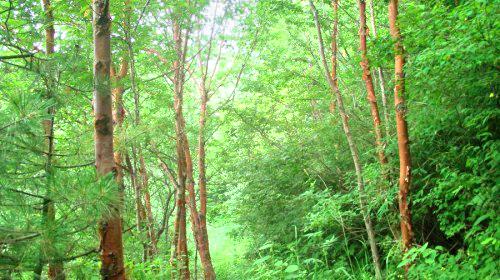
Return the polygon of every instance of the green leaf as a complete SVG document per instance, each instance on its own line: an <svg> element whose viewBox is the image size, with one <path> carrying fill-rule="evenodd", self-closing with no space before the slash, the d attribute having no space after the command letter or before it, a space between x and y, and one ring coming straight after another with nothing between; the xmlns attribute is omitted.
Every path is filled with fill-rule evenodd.
<svg viewBox="0 0 500 280"><path fill-rule="evenodd" d="M299 267L296 265L292 265L294 264L290 265L285 269L286 274L287 273L293 273L299 270Z"/></svg>

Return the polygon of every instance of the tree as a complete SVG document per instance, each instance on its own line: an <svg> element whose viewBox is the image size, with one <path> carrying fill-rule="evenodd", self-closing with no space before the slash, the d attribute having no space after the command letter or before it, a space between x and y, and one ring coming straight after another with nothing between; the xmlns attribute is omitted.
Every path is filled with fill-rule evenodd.
<svg viewBox="0 0 500 280"><path fill-rule="evenodd" d="M366 205L365 186L363 178L362 167L360 162L358 148L351 134L349 123L349 119L345 110L342 96L335 82L338 77L332 76L336 74L336 69L332 70L332 75L329 72L324 49L324 45L321 33L321 27L319 22L317 10L312 0L310 0L309 3L313 14L318 36L319 52L324 70L325 75L331 91L335 96L340 118L341 116L343 130L348 143L355 169L357 183L359 191L359 202L365 225L371 250L376 277L378 279L382 279L380 260L373 227L369 212ZM338 16L334 17L334 28L333 35L337 35L338 21ZM335 0L332 3L334 10L334 14L338 15L338 2ZM332 58L333 56L334 63L332 63L334 68L336 67L336 58L337 50L334 48ZM338 40L333 36L332 41Z"/></svg>
<svg viewBox="0 0 500 280"><path fill-rule="evenodd" d="M146 164L144 159L142 142L132 146L132 158L134 162L131 166L131 178L135 187L136 204L136 208L138 229L142 232L142 229L145 228L147 233L148 243L144 245L143 259L145 260L149 257L154 258L157 252L157 239L154 226L155 224L152 211L150 191L149 190L149 178L147 173ZM136 80L136 61L132 36L133 29L131 23L132 6L128 0L125 3L125 11L126 13L123 27L125 35L125 42L127 46L127 51L130 63L130 80L134 103L134 114L133 123L136 129L141 124L140 103L139 105L140 95ZM137 169L141 179L137 178ZM144 196L144 204L142 201L142 193Z"/></svg>
<svg viewBox="0 0 500 280"><path fill-rule="evenodd" d="M94 68L94 108L95 120L94 124L95 138L95 162L97 173L101 180L108 178L116 171L114 160L113 147L113 128L112 103L110 73L111 59L110 36L111 19L109 8L109 1L103 0L93 0L93 11ZM122 228L120 214L120 206L118 202L114 205L110 205L110 211L109 216L104 216L99 225L99 229L101 257L101 275L102 279L125 279L125 273L123 261Z"/></svg>
<svg viewBox="0 0 500 280"><path fill-rule="evenodd" d="M183 114L183 96L185 77L185 66L187 47L187 41L189 34L189 28L183 35L180 20L176 18L174 21L173 32L176 56L173 66L174 68L174 99L175 121L176 141L178 186L176 199L177 213L175 224L176 250L175 256L177 260L176 266L178 269L180 277L184 279L190 279L189 262L189 258L187 248L186 225L186 196L185 196L187 181L187 176L186 149L189 149L185 134L185 122ZM194 201L190 201L192 204Z"/></svg>
<svg viewBox="0 0 500 280"><path fill-rule="evenodd" d="M55 105L51 105L48 110L49 119L43 121L42 124L46 140L46 149L45 153L46 157L45 169L46 183L46 197L43 202L43 220L42 222L47 229L47 235L46 239L41 245L49 248L40 248L40 258L35 270L35 279L41 279L41 275L43 270L44 264L48 258L49 268L48 274L50 279L54 279L61 280L65 279L63 264L60 260L60 255L54 245L56 239L54 235L54 230L57 225L55 223L55 205L51 198L54 179L52 163L52 159L54 151L54 125ZM45 0L42 2L46 20L45 35L46 55L50 58L54 52L55 36L53 9L50 0ZM46 78L45 76L46 92L45 97L49 102L53 101L56 89L55 72L53 60L46 63Z"/></svg>
<svg viewBox="0 0 500 280"><path fill-rule="evenodd" d="M114 86L112 90L113 108L113 120L114 124L118 129L122 129L123 123L125 116L125 111L123 101L123 96L124 88L122 79L126 77L128 70L128 61L125 59L123 59L120 66L118 70L111 64L110 75L111 79ZM116 149L120 144L119 139L115 134L113 145L115 149L114 154L114 159L116 170L116 182L120 189L121 200L123 204L124 181L123 160L123 155L121 151Z"/></svg>
<svg viewBox="0 0 500 280"><path fill-rule="evenodd" d="M381 165L385 180L388 179L387 166L388 161L385 152L384 144L382 139L381 122L379 111L372 78L370 64L367 55L367 31L368 29L366 23L366 2L363 0L358 0L360 25L359 30L359 35L361 56L361 60L360 64L363 71L362 77L365 84L367 95L370 106L370 111L372 118L375 137L375 142L379 161Z"/></svg>
<svg viewBox="0 0 500 280"><path fill-rule="evenodd" d="M410 206L408 200L412 176L411 175L411 158L407 123L406 118L405 89L404 70L403 70L405 62L403 45L397 21L398 13L398 0L391 0L389 3L389 22L391 35L394 41L395 76L394 97L396 113L396 123L398 144L399 164L400 173L399 176L399 190L398 194L399 208L401 223L401 230L403 246L403 252L405 253L411 248L413 240L413 232L412 227Z"/></svg>

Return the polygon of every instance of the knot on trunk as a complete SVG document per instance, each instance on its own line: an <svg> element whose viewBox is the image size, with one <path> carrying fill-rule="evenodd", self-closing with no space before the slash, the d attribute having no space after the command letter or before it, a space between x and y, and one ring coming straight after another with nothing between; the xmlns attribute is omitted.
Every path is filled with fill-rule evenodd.
<svg viewBox="0 0 500 280"><path fill-rule="evenodd" d="M97 132L102 135L111 135L112 133L112 124L111 119L107 116L100 116L95 120L95 124L94 124L96 132Z"/></svg>

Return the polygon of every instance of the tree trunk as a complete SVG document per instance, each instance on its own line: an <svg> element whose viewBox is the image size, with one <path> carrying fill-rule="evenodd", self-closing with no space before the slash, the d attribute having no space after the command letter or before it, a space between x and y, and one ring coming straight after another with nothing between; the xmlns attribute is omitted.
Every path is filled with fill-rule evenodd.
<svg viewBox="0 0 500 280"><path fill-rule="evenodd" d="M209 248L208 240L208 236L206 226L203 228L201 225L201 219L200 214L197 210L196 203L196 198L195 194L194 185L193 169L192 160L189 149L189 146L186 135L184 134L184 144L186 167L187 184L186 185L189 195L188 205L190 206L191 220L193 227L193 231L195 239L197 244L197 248L200 253L200 260L202 264L204 272L205 279L215 279L215 271L212 264Z"/></svg>
<svg viewBox="0 0 500 280"><path fill-rule="evenodd" d="M183 92L185 73L184 74L185 54L185 48L183 48L182 35L181 28L177 20L174 20L174 41L177 58L174 62L174 99L175 121L176 143L178 178L177 207L177 219L176 224L178 228L178 236L176 252L177 262L177 269L179 273L179 277L188 280L190 279L189 262L187 247L186 228L186 199L185 195L186 189L186 163L184 142L184 124L182 108L183 106Z"/></svg>
<svg viewBox="0 0 500 280"><path fill-rule="evenodd" d="M48 110L49 119L43 121L42 124L44 131L46 146L46 156L45 171L47 182L46 198L43 202L42 217L42 223L48 232L46 239L42 243L40 250L39 261L35 269L34 276L35 279L41 279L43 268L47 260L49 264L48 275L50 279L63 280L65 277L63 262L59 260L59 253L54 245L55 241L54 232L56 228L55 219L55 206L53 201L51 200L53 179L52 158L54 151L54 126L55 106L51 105ZM46 53L49 57L54 53L55 39L54 19L50 0L42 0L46 23L45 32ZM45 99L50 100L54 97L55 77L55 71L53 62L49 60L46 64L46 94ZM47 248L43 248L45 243Z"/></svg>
<svg viewBox="0 0 500 280"><path fill-rule="evenodd" d="M403 248L403 253L405 253L412 247L413 237L410 206L408 202L408 196L410 192L411 176L411 158L407 125L406 118L405 89L404 70L404 50L397 20L398 14L398 0L390 0L388 9L389 13L390 32L394 42L395 60L395 77L394 98L396 114L396 123L398 142L398 148L400 168L399 181L399 192L398 196L401 225L401 229Z"/></svg>
<svg viewBox="0 0 500 280"><path fill-rule="evenodd" d="M176 259L175 265L180 279L190 279L189 265L189 261L187 247L186 224L186 205L185 188L186 184L185 163L182 147L182 139L178 136L177 144L178 172L178 189L176 201L177 210L176 221L175 225L177 234L176 249L175 255ZM181 130L176 117L176 132ZM179 104L178 101L174 103Z"/></svg>
<svg viewBox="0 0 500 280"><path fill-rule="evenodd" d="M127 75L128 63L126 59L122 60L120 68L118 73L112 66L111 69L111 78L114 85L112 92L112 96L114 105L113 116L114 123L117 128L121 130L125 116L125 112L123 104L123 96L124 88L121 80ZM122 152L118 149L115 148L120 146L119 139L115 133L114 138L114 144L115 149L114 154L114 158L116 169L116 180L120 190L121 199L123 204L124 181L123 164L123 157Z"/></svg>
<svg viewBox="0 0 500 280"><path fill-rule="evenodd" d="M145 162L141 145L139 145L136 150L138 155L139 165L139 173L142 180L139 186L140 187L139 198L141 201L141 193L144 193L144 201L143 208L146 214L145 218L147 229L147 235L149 239L147 251L148 256L152 257L157 254L156 242L156 234L154 228L154 218L152 212L151 201L148 182L148 177ZM129 17L125 22L125 37L130 63L130 75L131 87L134 98L134 124L136 127L140 125L140 115L139 92L137 88L135 66L135 57L133 49L133 44L131 36L130 19ZM125 1L126 9L130 16L131 10L129 1ZM136 161L135 156L133 161ZM147 255L143 258L146 259Z"/></svg>
<svg viewBox="0 0 500 280"><path fill-rule="evenodd" d="M363 0L358 0L360 23L359 34L360 42L361 60L360 64L363 71L363 80L364 80L367 93L367 97L370 105L370 110L373 121L376 148L379 161L381 165L383 177L388 180L387 163L388 163L385 151L381 129L381 123L378 106L373 83L369 61L367 55L367 31L368 29L366 23L366 2Z"/></svg>
<svg viewBox="0 0 500 280"><path fill-rule="evenodd" d="M382 278L380 262L378 250L375 238L375 235L369 212L366 205L366 201L362 171L362 167L360 163L358 150L350 131L349 121L343 103L343 98L335 82L337 79L336 73L336 69L332 69L331 75L330 75L326 59L320 25L317 11L312 0L309 1L314 18L318 35L319 47L319 51L325 73L325 77L327 80L331 91L335 96L340 117L341 117L343 129L348 143L355 168L355 170L359 192L360 207L362 212L370 246L375 270L376 278L381 279ZM333 34L338 35L338 18L336 15L334 19L334 29ZM335 15L338 13L338 0L333 0L332 3ZM334 60L333 67L336 68L336 48L334 51ZM332 40L336 41L337 37L332 38Z"/></svg>
<svg viewBox="0 0 500 280"><path fill-rule="evenodd" d="M385 79L383 74L383 70L381 67L377 67L376 71L378 75L381 96L383 111L385 127L385 136L388 137L390 136L390 126L387 100L386 91L386 86ZM377 38L377 30L375 21L374 0L370 0L370 7L369 5L370 10L371 24L372 31L374 38Z"/></svg>
<svg viewBox="0 0 500 280"><path fill-rule="evenodd" d="M201 60L201 55L199 55L200 69L202 73L199 89L201 102L200 107L198 139L198 180L200 203L200 210L198 214L199 228L199 244L198 248L200 252L200 258L203 268L205 279L216 279L216 275L213 266L211 258L208 235L206 220L207 210L206 165L205 161L206 157L205 152L205 140L204 135L206 123L207 112L208 94L206 86L206 77L207 73L203 70L203 64Z"/></svg>
<svg viewBox="0 0 500 280"><path fill-rule="evenodd" d="M155 223L154 218L152 212L151 201L148 182L148 177L145 163L144 158L142 154L142 149L139 149L139 158L140 168L139 170L141 174L142 180L142 185L144 193L144 204L146 211L146 216L147 220L149 241L148 248L148 254L152 259L156 255L157 251L156 244L157 244L156 235L154 228Z"/></svg>
<svg viewBox="0 0 500 280"><path fill-rule="evenodd" d="M170 255L170 259L169 261L171 265L171 279L176 279L175 274L177 267L176 263L177 257L177 251L179 235L179 228L180 212L178 209L179 204L181 203L178 195L179 191L179 187L177 187L177 190L175 194L175 207L177 210L176 212L176 216L174 222L174 227L172 239Z"/></svg>
<svg viewBox="0 0 500 280"><path fill-rule="evenodd" d="M143 223L145 219L145 213L144 208L142 204L141 197L141 191L140 182L137 181L136 167L137 166L133 165L129 155L127 153L126 158L127 166L129 170L131 185L134 191L134 197L136 209L136 226L137 230L142 238L143 228L144 228ZM147 244L143 241L141 241L143 246L143 256L142 258L144 262L147 260L148 252L147 254L148 249ZM132 152L135 164L136 158L136 153L135 148L136 147L132 146Z"/></svg>
<svg viewBox="0 0 500 280"><path fill-rule="evenodd" d="M113 148L113 135L112 102L111 94L110 73L111 52L110 45L110 33L111 19L109 11L109 1L103 0L93 0L93 29L94 51L94 103L95 121L94 125L95 133L95 163L98 176L102 177L106 176L115 171ZM122 229L120 214L120 205L110 205L110 215L103 218L99 225L101 268L101 278L108 280L117 280L125 279L125 274L123 260Z"/></svg>

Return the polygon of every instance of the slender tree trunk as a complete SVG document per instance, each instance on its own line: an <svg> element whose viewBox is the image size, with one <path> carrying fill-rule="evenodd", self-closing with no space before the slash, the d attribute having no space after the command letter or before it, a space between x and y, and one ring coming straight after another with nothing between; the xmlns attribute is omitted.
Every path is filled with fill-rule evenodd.
<svg viewBox="0 0 500 280"><path fill-rule="evenodd" d="M35 269L34 278L40 280L47 257L49 265L48 274L50 279L63 280L65 277L63 262L58 260L59 254L54 246L55 240L54 233L57 225L55 223L55 203L51 200L53 183L52 157L54 152L54 125L55 107L53 104L48 110L49 119L43 121L42 124L44 131L46 146L46 156L45 171L47 182L46 199L43 200L42 222L47 231L47 235L42 243L40 251L39 262ZM42 0L46 23L45 32L46 53L49 57L54 53L55 39L54 19L50 0ZM55 79L54 80L55 71L53 62L49 60L46 64L46 99L50 100L54 97Z"/></svg>
<svg viewBox="0 0 500 280"><path fill-rule="evenodd" d="M382 104L383 110L385 129L385 136L388 137L390 136L390 128L388 108L386 90L386 85L382 67L377 67L376 71L378 75ZM370 0L370 6L369 4L370 12L371 24L372 32L374 37L377 38L377 31L375 19L374 0Z"/></svg>
<svg viewBox="0 0 500 280"><path fill-rule="evenodd" d="M140 182L138 182L136 172L136 167L133 165L129 155L127 153L126 160L127 166L129 170L131 185L134 191L134 197L136 209L136 226L137 230L140 235L142 241L142 236L144 225L143 227L143 222L145 219L145 213L144 208L142 204L141 197L141 193ZM147 254L148 248L146 242L141 241L143 246L143 258L142 256L143 261L147 261L148 252ZM132 151L135 163L136 155L135 157L136 152L134 146L132 146Z"/></svg>
<svg viewBox="0 0 500 280"><path fill-rule="evenodd" d="M405 253L411 248L413 240L413 234L412 227L410 206L408 202L408 196L410 192L411 178L411 158L407 125L406 118L405 89L404 70L404 49L397 20L398 14L398 0L390 0L388 8L389 14L390 33L394 41L395 61L395 77L394 98L396 114L396 123L398 142L398 148L400 168L399 181L399 192L398 197L401 222L401 228L403 248L403 253Z"/></svg>
<svg viewBox="0 0 500 280"><path fill-rule="evenodd" d="M177 210L176 225L177 236L175 258L176 256L176 267L179 274L179 278L188 280L190 278L188 253L187 249L186 210L186 203L185 190L186 182L185 163L182 145L182 139L178 135L177 146L178 168L178 184L179 186L176 201ZM176 131L179 131L180 127L176 123Z"/></svg>
<svg viewBox="0 0 500 280"><path fill-rule="evenodd" d="M362 212L370 246L375 270L376 278L381 279L382 278L380 262L378 250L375 238L375 235L369 212L367 208L366 201L363 177L362 174L362 167L360 163L358 150L350 131L349 121L343 103L343 98L335 82L337 79L336 73L336 69L332 69L331 75L330 75L326 59L320 24L317 11L312 0L309 1L314 18L318 35L319 45L319 51L324 69L326 78L329 84L332 94L335 94L338 109L342 122L343 129L349 146L355 168L355 170L359 192L360 207ZM334 29L333 34L338 34L338 17L335 16L334 21ZM338 11L338 0L333 0L332 3L335 15L337 15ZM334 49L334 57L336 59L337 49ZM335 68L337 64L335 60L333 67ZM337 36L331 39L337 41Z"/></svg>
<svg viewBox="0 0 500 280"><path fill-rule="evenodd" d="M139 145L136 150L138 154L139 164L139 171L142 181L140 187L141 192L144 194L144 208L146 215L147 235L149 239L147 251L147 256L153 257L157 254L156 241L156 234L154 228L154 218L152 213L151 200L150 196L147 171L142 149L141 145ZM130 19L129 17L125 22L126 34L126 39L130 64L130 75L131 87L134 97L134 124L136 127L140 125L140 115L139 92L137 89L135 65L135 57L133 49L133 44L131 36ZM127 7L129 16L131 12L129 0L124 2Z"/></svg>
<svg viewBox="0 0 500 280"><path fill-rule="evenodd" d="M361 60L360 64L363 71L363 80L364 80L367 93L367 97L370 105L370 110L373 121L376 147L379 161L381 165L383 174L386 179L388 178L387 165L388 161L385 152L381 127L381 123L378 106L371 74L370 64L367 55L367 31L368 29L366 23L366 2L363 0L358 0L360 19L360 25L359 32L360 42Z"/></svg>
<svg viewBox="0 0 500 280"><path fill-rule="evenodd" d="M113 152L113 132L112 105L110 75L111 52L110 43L110 33L111 19L109 9L109 1L105 0L93 0L93 29L94 51L94 103L95 121L94 125L95 131L95 162L98 176L103 177L115 171L114 157ZM122 228L120 214L120 205L110 205L111 214L107 217L104 217L99 226L101 262L101 275L102 279L113 280L118 280L125 279L125 273L123 261Z"/></svg>
<svg viewBox="0 0 500 280"><path fill-rule="evenodd" d="M127 75L128 63L126 59L122 60L120 68L118 73L112 66L111 69L111 78L114 85L112 92L113 104L114 102L113 118L115 126L121 131L122 127L125 115L125 112L123 104L123 96L124 88L122 83L122 79ZM123 202L124 183L123 160L123 156L121 151L115 148L120 146L119 138L114 134L114 144L115 149L114 154L114 158L116 169L116 180L120 190L121 199Z"/></svg>
<svg viewBox="0 0 500 280"><path fill-rule="evenodd" d="M178 186L175 196L175 208L177 209L176 214L176 216L174 222L174 227L171 246L170 257L170 261L169 261L172 269L171 272L171 279L175 279L176 272L177 268L176 262L177 258L177 251L179 235L179 228L180 212L178 209L179 204L181 204L180 199L178 195L179 191L179 187Z"/></svg>
<svg viewBox="0 0 500 280"><path fill-rule="evenodd" d="M186 166L186 170L187 182L186 187L188 191L189 195L188 204L190 208L191 217L191 221L193 226L193 231L195 239L197 244L197 248L200 253L200 259L203 267L205 279L215 279L215 271L212 264L209 248L208 240L208 236L206 228L202 228L201 223L201 218L196 206L196 200L194 186L193 167L191 155L189 150L189 146L186 135L184 133L184 143Z"/></svg>
<svg viewBox="0 0 500 280"><path fill-rule="evenodd" d="M154 218L152 212L151 201L149 189L148 178L145 162L142 152L142 149L139 149L139 155L140 171L142 179L142 185L144 193L144 205L146 210L146 214L148 230L149 241L148 248L148 254L152 259L156 255L157 251L156 244L157 244L156 235L154 228L155 223Z"/></svg>
<svg viewBox="0 0 500 280"><path fill-rule="evenodd" d="M208 92L206 86L206 76L200 54L199 57L200 70L202 74L201 80L199 86L200 97L201 101L200 108L198 139L198 180L200 203L200 210L198 214L199 229L198 234L199 243L198 248L200 252L200 258L203 269L205 279L215 279L216 277L211 258L208 235L206 220L207 210L207 188L205 154L205 140L204 136L207 114Z"/></svg>
<svg viewBox="0 0 500 280"><path fill-rule="evenodd" d="M174 189L168 189L168 194L166 200L165 213L164 211L163 223L158 232L157 237L157 242L162 235L165 231L165 240L168 245L169 241L169 230L170 218L174 212L176 208L175 200L177 196L178 188L178 183L175 174L161 158L157 151L156 146L153 142L152 147L160 161L160 166L163 170L168 179L172 185ZM174 199L174 204L172 208L170 208L170 202L173 197ZM176 225L174 225L174 235L177 232ZM173 258L171 258L171 262L173 262ZM167 187L169 185L166 183ZM175 238L172 239L175 241Z"/></svg>
<svg viewBox="0 0 500 280"><path fill-rule="evenodd" d="M205 152L205 143L204 134L206 122L208 95L203 82L203 86L200 90L201 99L200 112L199 122L198 141L198 173L199 171L198 181L200 201L200 226L202 230L206 231L206 225L207 203L207 191L206 186L207 182L206 177L206 165L205 161L206 157Z"/></svg>
<svg viewBox="0 0 500 280"><path fill-rule="evenodd" d="M176 223L178 228L178 236L176 252L177 262L177 269L179 273L179 277L187 280L190 279L189 262L187 247L186 228L186 199L185 195L186 191L186 163L184 142L184 124L182 108L183 106L183 97L185 53L185 48L183 48L182 35L181 28L176 18L173 25L174 42L177 58L174 62L174 100L175 120L176 142L178 183L177 204L177 219Z"/></svg>

